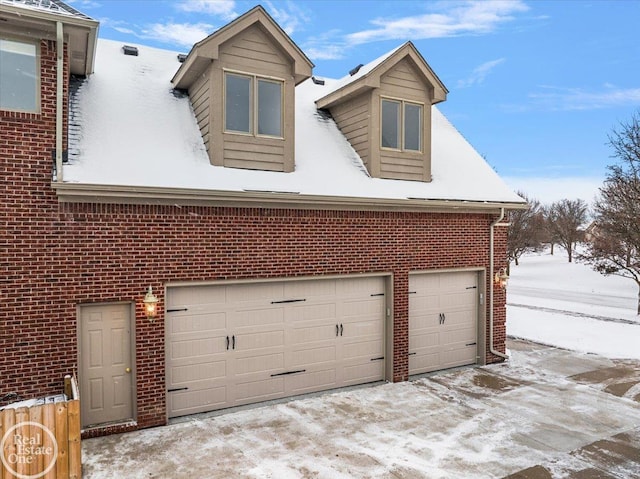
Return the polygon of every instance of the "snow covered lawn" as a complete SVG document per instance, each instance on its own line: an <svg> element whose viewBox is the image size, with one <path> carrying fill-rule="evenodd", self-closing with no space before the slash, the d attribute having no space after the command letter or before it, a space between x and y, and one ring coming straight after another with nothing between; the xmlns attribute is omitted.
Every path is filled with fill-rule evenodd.
<svg viewBox="0 0 640 479"><path fill-rule="evenodd" d="M631 358L640 359L640 318L636 313L638 288L632 280L615 276L606 277L594 271L588 265L577 263L568 263L566 253L559 248L553 256L547 252L525 255L518 266L511 265L511 277L507 291L507 335L583 352L590 352L613 358Z"/></svg>

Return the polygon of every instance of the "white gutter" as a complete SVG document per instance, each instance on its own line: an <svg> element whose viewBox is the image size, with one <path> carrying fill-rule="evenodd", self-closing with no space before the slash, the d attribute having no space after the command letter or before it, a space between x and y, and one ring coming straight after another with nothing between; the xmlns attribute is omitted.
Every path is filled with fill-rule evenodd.
<svg viewBox="0 0 640 479"><path fill-rule="evenodd" d="M57 44L57 69L56 92L56 153L55 157L56 167L56 182L63 182L63 104L64 56L64 44L63 25L61 21L56 22Z"/></svg>
<svg viewBox="0 0 640 479"><path fill-rule="evenodd" d="M494 279L494 227L499 226L509 226L509 223L499 223L504 219L505 213L504 208L500 208L500 216L495 221L491 223L490 230L490 256L489 279L490 285L489 290L490 296L489 307L490 305L489 320L489 346L490 353L496 355L505 359L509 359L509 356L501 352L494 349L494 290L495 286Z"/></svg>

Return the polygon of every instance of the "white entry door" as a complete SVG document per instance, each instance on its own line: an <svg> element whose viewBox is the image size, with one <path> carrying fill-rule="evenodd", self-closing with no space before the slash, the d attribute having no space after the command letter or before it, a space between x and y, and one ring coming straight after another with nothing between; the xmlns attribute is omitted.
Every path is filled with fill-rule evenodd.
<svg viewBox="0 0 640 479"><path fill-rule="evenodd" d="M80 364L79 373L82 427L101 424L125 421L133 418L133 383L131 341L131 307L128 303L114 305L85 305L80 307L80 343L79 348Z"/></svg>
<svg viewBox="0 0 640 479"><path fill-rule="evenodd" d="M409 280L409 375L476 363L478 348L477 344L478 330L477 324L478 308L478 274L474 272L411 274Z"/></svg>

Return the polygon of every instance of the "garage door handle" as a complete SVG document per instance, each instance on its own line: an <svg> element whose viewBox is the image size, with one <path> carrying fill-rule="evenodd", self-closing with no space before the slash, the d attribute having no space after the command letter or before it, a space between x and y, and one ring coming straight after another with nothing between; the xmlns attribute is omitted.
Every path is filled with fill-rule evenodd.
<svg viewBox="0 0 640 479"><path fill-rule="evenodd" d="M233 335L232 338L232 349L235 350L235 335Z"/></svg>
<svg viewBox="0 0 640 479"><path fill-rule="evenodd" d="M229 336L226 336L226 350L229 350L230 341Z"/></svg>
<svg viewBox="0 0 640 479"><path fill-rule="evenodd" d="M371 361L373 361L384 360L384 356L380 356L382 357L372 358Z"/></svg>
<svg viewBox="0 0 640 479"><path fill-rule="evenodd" d="M340 324L340 336L343 336L343 326L344 325Z"/></svg>
<svg viewBox="0 0 640 479"><path fill-rule="evenodd" d="M336 324L336 337L340 336L339 335L339 326L340 325Z"/></svg>
<svg viewBox="0 0 640 479"><path fill-rule="evenodd" d="M418 353L416 352L411 352L413 353L408 353L408 356L416 355Z"/></svg>

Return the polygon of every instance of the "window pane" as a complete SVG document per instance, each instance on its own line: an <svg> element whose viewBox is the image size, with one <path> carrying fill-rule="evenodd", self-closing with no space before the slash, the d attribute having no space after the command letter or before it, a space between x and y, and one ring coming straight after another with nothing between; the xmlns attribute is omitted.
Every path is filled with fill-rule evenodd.
<svg viewBox="0 0 640 479"><path fill-rule="evenodd" d="M38 74L37 70L36 45L0 39L0 108L5 109L31 111L37 111L37 78Z"/></svg>
<svg viewBox="0 0 640 479"><path fill-rule="evenodd" d="M404 122L404 150L410 150L421 151L422 116L422 108L420 105L405 103Z"/></svg>
<svg viewBox="0 0 640 479"><path fill-rule="evenodd" d="M225 74L226 86L225 111L226 119L225 130L232 131L251 133L251 115L250 111L251 95L251 78L232 74Z"/></svg>
<svg viewBox="0 0 640 479"><path fill-rule="evenodd" d="M282 133L281 129L282 121L282 83L278 82L263 80L258 80L258 134L281 137Z"/></svg>
<svg viewBox="0 0 640 479"><path fill-rule="evenodd" d="M398 149L399 147L399 135L400 103L398 102L383 100L382 103L382 130L381 134L382 138L382 147Z"/></svg>

